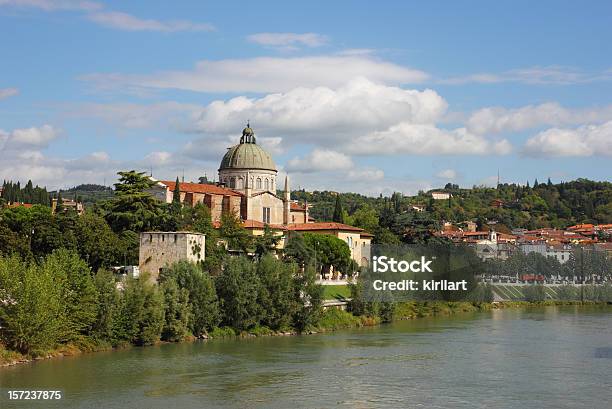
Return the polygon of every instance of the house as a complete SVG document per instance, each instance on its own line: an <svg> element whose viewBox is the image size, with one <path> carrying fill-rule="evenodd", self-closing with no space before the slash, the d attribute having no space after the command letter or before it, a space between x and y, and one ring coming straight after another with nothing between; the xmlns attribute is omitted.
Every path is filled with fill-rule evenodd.
<svg viewBox="0 0 612 409"><path fill-rule="evenodd" d="M439 191L433 191L435 192L431 192L431 197L435 200L447 200L452 197L452 194L447 192Z"/></svg>

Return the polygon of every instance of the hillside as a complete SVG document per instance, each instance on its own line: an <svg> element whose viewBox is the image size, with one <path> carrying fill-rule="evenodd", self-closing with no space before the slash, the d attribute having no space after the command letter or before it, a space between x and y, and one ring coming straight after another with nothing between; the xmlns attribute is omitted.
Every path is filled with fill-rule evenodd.
<svg viewBox="0 0 612 409"><path fill-rule="evenodd" d="M391 232L399 236L409 226L417 225L423 228L437 228L441 221L448 221L459 224L466 221L476 221L481 229L488 224L495 224L498 231L503 231L515 228L529 228L554 227L561 228L580 223L612 223L612 183L591 181L586 179L580 179L556 184L535 182L533 186L512 184L501 184L498 188L476 187L465 189L449 183L443 188L408 196L396 192L390 197L380 197L374 198L352 193L292 191L292 199L303 201L307 200L312 206L310 214L319 221L332 221L337 196L339 196L344 212L344 221L371 230ZM452 196L449 200L432 200L431 191L449 192ZM412 207L420 204L425 211L418 212Z"/></svg>

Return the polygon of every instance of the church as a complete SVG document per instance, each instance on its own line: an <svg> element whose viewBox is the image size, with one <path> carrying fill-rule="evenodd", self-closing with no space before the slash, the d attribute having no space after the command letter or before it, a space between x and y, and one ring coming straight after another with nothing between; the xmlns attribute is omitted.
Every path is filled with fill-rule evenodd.
<svg viewBox="0 0 612 409"><path fill-rule="evenodd" d="M266 225L285 239L290 231L330 234L342 239L349 245L353 259L360 265L367 265L369 261L369 248L373 236L362 229L344 224L331 222L317 222L309 216L309 204L291 200L288 176L284 178L282 194L278 194L278 170L270 154L258 144L253 130L248 123L243 130L239 143L228 148L221 161L218 171L219 182L215 184L192 183L180 182L179 186L181 202L185 205L194 206L198 203L203 203L210 208L213 225L219 225L223 212L232 212L240 217L243 226L255 235L262 235ZM160 200L171 203L176 185L176 181L155 180L155 185L150 192ZM279 246L284 247L284 239Z"/></svg>

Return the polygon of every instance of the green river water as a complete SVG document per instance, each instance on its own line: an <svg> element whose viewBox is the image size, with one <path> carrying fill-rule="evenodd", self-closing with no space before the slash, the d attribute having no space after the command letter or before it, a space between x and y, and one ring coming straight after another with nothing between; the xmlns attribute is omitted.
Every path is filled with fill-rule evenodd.
<svg viewBox="0 0 612 409"><path fill-rule="evenodd" d="M381 408L612 408L612 307L575 307L571 306L504 310L407 321L377 327L301 336L271 337L175 344L97 353L47 360L0 369L0 408L180 408ZM62 390L62 399L58 401L12 401L8 399L8 390Z"/></svg>

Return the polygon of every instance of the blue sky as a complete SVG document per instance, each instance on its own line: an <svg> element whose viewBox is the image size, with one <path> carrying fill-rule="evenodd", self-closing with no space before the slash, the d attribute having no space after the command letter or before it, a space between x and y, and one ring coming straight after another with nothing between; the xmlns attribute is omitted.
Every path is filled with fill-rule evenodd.
<svg viewBox="0 0 612 409"><path fill-rule="evenodd" d="M213 178L224 150L236 141L248 118L262 145L272 152L281 174L289 173L293 186L377 194L401 191L407 194L452 182L465 186L495 183L499 169L502 181L568 180L580 177L610 181L612 148L612 31L610 2L355 2L264 2L142 1L0 0L0 178L28 180L55 188L84 182L112 184L116 170L153 168L154 177L172 179L184 173L188 181L205 174Z"/></svg>

